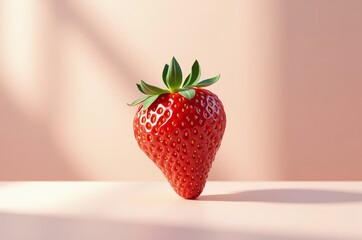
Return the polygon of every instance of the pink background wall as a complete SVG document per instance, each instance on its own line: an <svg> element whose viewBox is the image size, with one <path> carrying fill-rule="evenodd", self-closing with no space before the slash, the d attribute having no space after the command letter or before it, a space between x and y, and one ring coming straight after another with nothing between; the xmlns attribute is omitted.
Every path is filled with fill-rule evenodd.
<svg viewBox="0 0 362 240"><path fill-rule="evenodd" d="M228 124L224 139L210 176L214 180L362 180L362 1L281 1L240 1L236 0L220 1L161 1L113 1L109 0L77 1L55 1L1 0L0 5L0 180L162 180L162 174L138 148L133 138L132 121L136 109L125 104L140 96L134 84L142 79L158 85L162 83L161 76L162 66L175 55L184 69L189 69L195 58L200 61L203 78L222 73L221 81L210 88L223 100L227 112Z"/></svg>

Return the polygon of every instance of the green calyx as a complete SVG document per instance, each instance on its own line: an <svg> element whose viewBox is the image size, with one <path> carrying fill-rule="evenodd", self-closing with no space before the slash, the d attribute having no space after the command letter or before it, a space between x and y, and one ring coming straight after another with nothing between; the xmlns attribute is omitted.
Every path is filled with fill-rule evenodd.
<svg viewBox="0 0 362 240"><path fill-rule="evenodd" d="M174 56L169 65L165 64L162 75L163 81L167 88L168 89L162 89L155 86L150 85L141 80L141 83L136 85L140 92L148 96L143 97L132 102L129 106L134 106L143 103L143 109L147 109L161 94L168 93L179 93L186 98L190 100L195 96L195 88L200 88L209 86L213 84L219 80L220 75L199 82L201 74L200 67L197 59L192 66L190 74L189 73L183 82L182 77L182 71L180 66Z"/></svg>

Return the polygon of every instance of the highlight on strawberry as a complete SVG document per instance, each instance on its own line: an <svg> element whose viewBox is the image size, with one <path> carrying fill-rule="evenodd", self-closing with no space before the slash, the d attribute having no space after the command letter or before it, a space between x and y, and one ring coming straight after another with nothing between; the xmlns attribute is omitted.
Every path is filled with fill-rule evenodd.
<svg viewBox="0 0 362 240"><path fill-rule="evenodd" d="M170 63L164 66L162 76L166 89L150 85L141 80L137 87L145 96L132 102L130 106L140 105L135 115L133 123L134 136L140 148L157 166L163 173L177 194L186 199L195 199L201 194L205 186L211 167L221 143L226 128L226 116L223 105L217 96L204 88L219 81L220 75L205 80L199 81L201 73L197 59L192 66L191 71L183 81L181 68L174 56Z"/></svg>

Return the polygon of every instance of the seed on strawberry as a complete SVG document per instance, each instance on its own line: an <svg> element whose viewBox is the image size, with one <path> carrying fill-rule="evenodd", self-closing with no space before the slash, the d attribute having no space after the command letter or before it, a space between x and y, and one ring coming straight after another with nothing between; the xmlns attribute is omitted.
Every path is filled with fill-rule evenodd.
<svg viewBox="0 0 362 240"><path fill-rule="evenodd" d="M186 199L193 199L199 196L203 190L205 185L216 154L220 146L226 126L226 117L223 104L215 94L203 88L212 84L219 80L220 75L199 82L200 74L200 68L197 59L193 65L190 74L182 82L182 71L176 59L172 58L170 65L165 65L162 76L167 90L150 85L142 81L137 86L139 90L147 96L132 102L131 106L143 103L138 109L134 118L133 128L135 137L140 148L161 170L177 194Z"/></svg>

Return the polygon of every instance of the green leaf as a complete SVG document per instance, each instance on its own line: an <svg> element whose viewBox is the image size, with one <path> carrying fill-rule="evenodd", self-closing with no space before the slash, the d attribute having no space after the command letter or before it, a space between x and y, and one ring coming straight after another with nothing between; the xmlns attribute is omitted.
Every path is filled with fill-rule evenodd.
<svg viewBox="0 0 362 240"><path fill-rule="evenodd" d="M213 84L219 80L220 76L220 74L212 78L204 80L198 83L195 87L204 87L209 86Z"/></svg>
<svg viewBox="0 0 362 240"><path fill-rule="evenodd" d="M186 78L184 82L183 87L187 87L190 80L191 72Z"/></svg>
<svg viewBox="0 0 362 240"><path fill-rule="evenodd" d="M142 80L141 81L141 87L145 94L150 95L157 95L168 92L169 91L153 86L146 83Z"/></svg>
<svg viewBox="0 0 362 240"><path fill-rule="evenodd" d="M134 101L130 104L127 103L128 106L134 106L140 103L145 101L149 96L144 96L146 97L143 97Z"/></svg>
<svg viewBox="0 0 362 240"><path fill-rule="evenodd" d="M167 72L166 79L167 85L171 91L172 92L173 92L177 91L180 87L182 83L182 72L180 66L174 56L171 61L170 65Z"/></svg>
<svg viewBox="0 0 362 240"><path fill-rule="evenodd" d="M145 100L143 105L143 109L147 109L150 105L151 106L154 101L160 96L158 95L151 95L153 96L148 96Z"/></svg>
<svg viewBox="0 0 362 240"><path fill-rule="evenodd" d="M169 66L168 64L165 64L162 75L163 81L164 83L167 87L168 89L169 87L167 83L166 78Z"/></svg>
<svg viewBox="0 0 362 240"><path fill-rule="evenodd" d="M192 86L196 84L200 78L201 75L200 66L197 60L196 59L192 67L190 77L187 82L185 79L184 87Z"/></svg>
<svg viewBox="0 0 362 240"><path fill-rule="evenodd" d="M190 100L195 96L195 90L193 89L183 89L179 91L180 94L186 98Z"/></svg>
<svg viewBox="0 0 362 240"><path fill-rule="evenodd" d="M140 84L136 84L136 85L139 90L140 91L144 94L146 94L142 88Z"/></svg>

